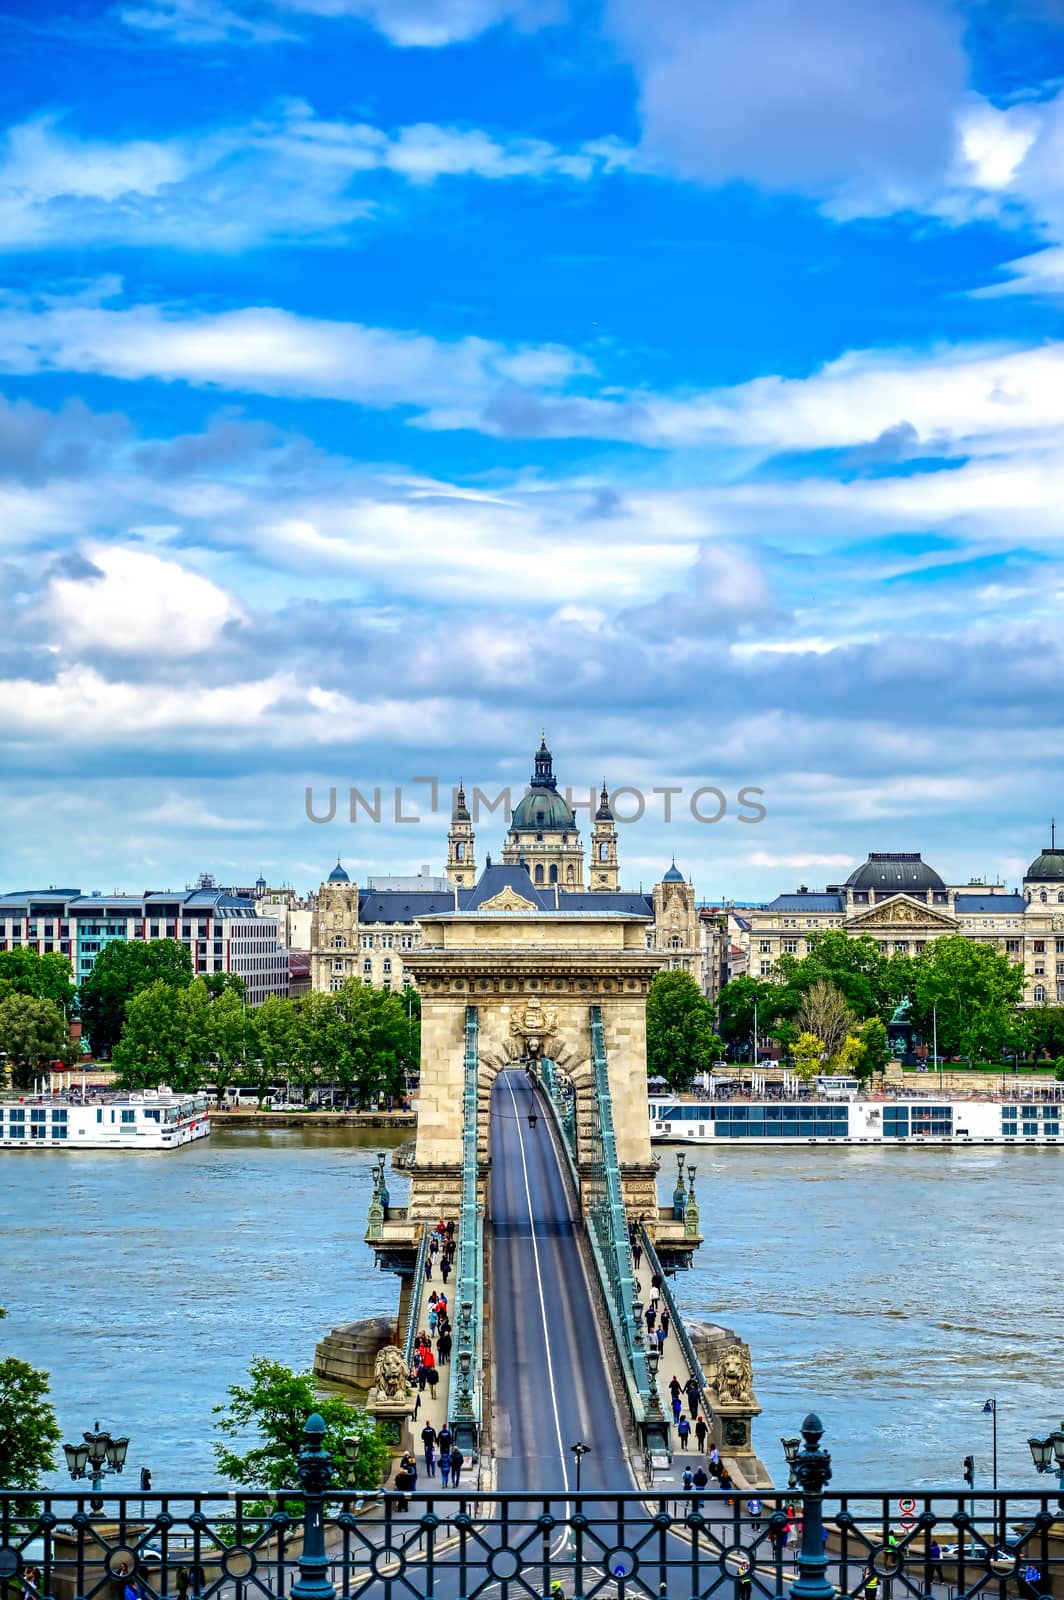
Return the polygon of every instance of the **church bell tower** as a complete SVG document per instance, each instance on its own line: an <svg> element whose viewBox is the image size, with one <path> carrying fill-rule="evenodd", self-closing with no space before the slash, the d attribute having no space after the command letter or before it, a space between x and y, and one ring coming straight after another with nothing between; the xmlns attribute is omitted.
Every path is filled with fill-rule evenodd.
<svg viewBox="0 0 1064 1600"><path fill-rule="evenodd" d="M591 838L591 858L589 874L589 886L594 891L611 892L619 889L616 824L610 805L606 784L604 779L594 820Z"/></svg>
<svg viewBox="0 0 1064 1600"><path fill-rule="evenodd" d="M448 852L446 874L451 883L458 888L472 887L476 883L475 852L475 839L463 785L461 779L455 795L450 829L448 835Z"/></svg>

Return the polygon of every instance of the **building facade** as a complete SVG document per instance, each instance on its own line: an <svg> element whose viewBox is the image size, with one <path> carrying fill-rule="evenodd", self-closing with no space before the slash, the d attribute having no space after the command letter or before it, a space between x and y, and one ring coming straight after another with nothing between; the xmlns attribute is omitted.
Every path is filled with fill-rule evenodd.
<svg viewBox="0 0 1064 1600"><path fill-rule="evenodd" d="M148 892L141 895L81 894L77 889L53 889L0 896L0 949L27 948L64 955L70 963L74 982L80 985L91 972L100 952L115 941L173 939L186 945L195 974L232 973L243 978L248 1004L257 1005L270 994L288 994L288 952L279 938L277 917L257 915L254 903L214 887L177 892Z"/></svg>
<svg viewBox="0 0 1064 1600"><path fill-rule="evenodd" d="M531 905L576 915L623 915L646 920L645 948L661 955L661 965L686 970L701 984L703 967L702 937L694 890L673 863L650 893L620 890L616 824L604 781L591 829L591 860L588 864L573 810L559 790L545 736L535 754L532 777L526 792L513 811L503 846L503 866L511 870L512 891ZM452 813L445 878L371 878L359 889L339 861L319 889L311 925L311 986L320 991L337 990L350 978L400 992L414 982L404 960L421 946L421 923L472 906L486 873L499 871L488 855L483 872L476 869L476 841L462 783L458 786Z"/></svg>
<svg viewBox="0 0 1064 1600"><path fill-rule="evenodd" d="M1064 851L1056 848L1054 828L1051 845L1031 863L1019 889L973 881L963 886L949 886L919 853L874 852L841 883L816 892L803 885L795 893L783 893L764 906L743 911L749 923L749 972L753 977L770 978L781 955L805 956L811 934L831 930L873 937L884 954L915 955L940 936L959 935L985 943L1024 969L1024 1000L1028 1004L1064 1004Z"/></svg>

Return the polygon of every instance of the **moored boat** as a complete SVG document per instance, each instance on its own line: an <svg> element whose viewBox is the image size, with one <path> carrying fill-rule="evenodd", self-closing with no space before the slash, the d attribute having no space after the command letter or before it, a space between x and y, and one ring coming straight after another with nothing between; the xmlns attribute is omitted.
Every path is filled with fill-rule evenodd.
<svg viewBox="0 0 1064 1600"><path fill-rule="evenodd" d="M0 1148L43 1150L136 1150L175 1149L210 1135L210 1117L206 1095L201 1092L181 1093L162 1088L127 1094L97 1093L82 1097L75 1093L31 1097L8 1094L0 1099Z"/></svg>

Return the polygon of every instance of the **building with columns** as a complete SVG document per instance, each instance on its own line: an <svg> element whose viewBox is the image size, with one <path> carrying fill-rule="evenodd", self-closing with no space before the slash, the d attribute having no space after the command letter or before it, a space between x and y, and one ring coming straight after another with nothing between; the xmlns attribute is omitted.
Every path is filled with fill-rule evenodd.
<svg viewBox="0 0 1064 1600"><path fill-rule="evenodd" d="M1056 847L1054 826L1050 845L1032 861L1018 889L975 881L951 887L919 853L874 852L841 883L818 892L803 885L760 907L743 909L749 924L749 974L768 979L781 955L805 956L811 934L831 930L873 937L885 954L917 955L932 940L952 934L982 941L1024 968L1024 1001L1029 1004L1064 1004L1064 850Z"/></svg>
<svg viewBox="0 0 1064 1600"><path fill-rule="evenodd" d="M703 968L702 935L694 891L674 862L650 892L621 890L616 825L604 780L591 826L591 863L585 863L585 850L573 809L559 789L545 735L536 753L529 786L512 813L501 853L506 892L533 908L593 917L614 913L646 919L645 948L662 956L661 965L686 970L701 984ZM421 924L442 914L461 912L473 904L486 878L499 882L500 865L487 856L484 870L477 872L474 827L461 782L454 796L445 877L393 880L370 878L362 888L352 882L339 860L319 889L311 926L311 985L322 992L340 988L348 978L399 991L414 982L404 958L421 947Z"/></svg>

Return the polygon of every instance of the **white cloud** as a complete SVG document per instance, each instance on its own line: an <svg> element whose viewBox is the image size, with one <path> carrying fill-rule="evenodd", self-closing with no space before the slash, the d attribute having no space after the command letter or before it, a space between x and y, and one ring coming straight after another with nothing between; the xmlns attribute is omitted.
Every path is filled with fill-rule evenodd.
<svg viewBox="0 0 1064 1600"><path fill-rule="evenodd" d="M303 101L291 100L276 113L242 126L183 133L164 140L111 141L80 138L54 116L38 117L9 129L0 147L0 249L32 249L74 241L81 247L114 241L184 249L233 251L265 239L333 240L377 210L375 198L359 191L371 173L387 173L409 184L426 185L447 177L472 177L494 182L521 179L585 181L626 164L627 152L621 142L606 138L563 149L544 141L426 123L389 130L363 123L319 119Z"/></svg>
<svg viewBox="0 0 1064 1600"><path fill-rule="evenodd" d="M64 640L80 650L98 648L109 652L164 657L181 657L200 653L215 644L225 625L244 616L237 602L209 580L171 560L134 549L92 543L83 551L92 569L75 577L57 575L50 581L44 610Z"/></svg>
<svg viewBox="0 0 1064 1600"><path fill-rule="evenodd" d="M844 854L824 854L812 853L778 854L766 851L754 851L745 858L749 865L756 868L787 868L803 869L815 866L833 868L846 868L855 865L854 857Z"/></svg>
<svg viewBox="0 0 1064 1600"><path fill-rule="evenodd" d="M268 829L269 823L262 819L240 813L228 815L212 810L196 795L171 791L158 803L133 813L131 821L167 828L200 829L216 832L250 832Z"/></svg>
<svg viewBox="0 0 1064 1600"><path fill-rule="evenodd" d="M272 5L259 0L238 0L229 6L214 0L146 0L117 7L119 19L133 27L165 33L176 42L195 45L223 42L270 44L294 35L276 19L279 13L295 20L313 16L366 22L395 44L404 47L440 47L467 41L506 20L528 29L559 18L563 10L559 0L274 0Z"/></svg>
<svg viewBox="0 0 1064 1600"><path fill-rule="evenodd" d="M377 406L440 404L457 394L474 403L503 381L515 359L528 361L557 379L587 369L584 359L557 346L514 350L473 336L445 343L423 334L303 317L272 307L252 307L212 314L150 305L117 310L66 301L39 310L13 306L0 313L0 369L10 371L80 371L131 380L149 378L270 395L331 397Z"/></svg>

